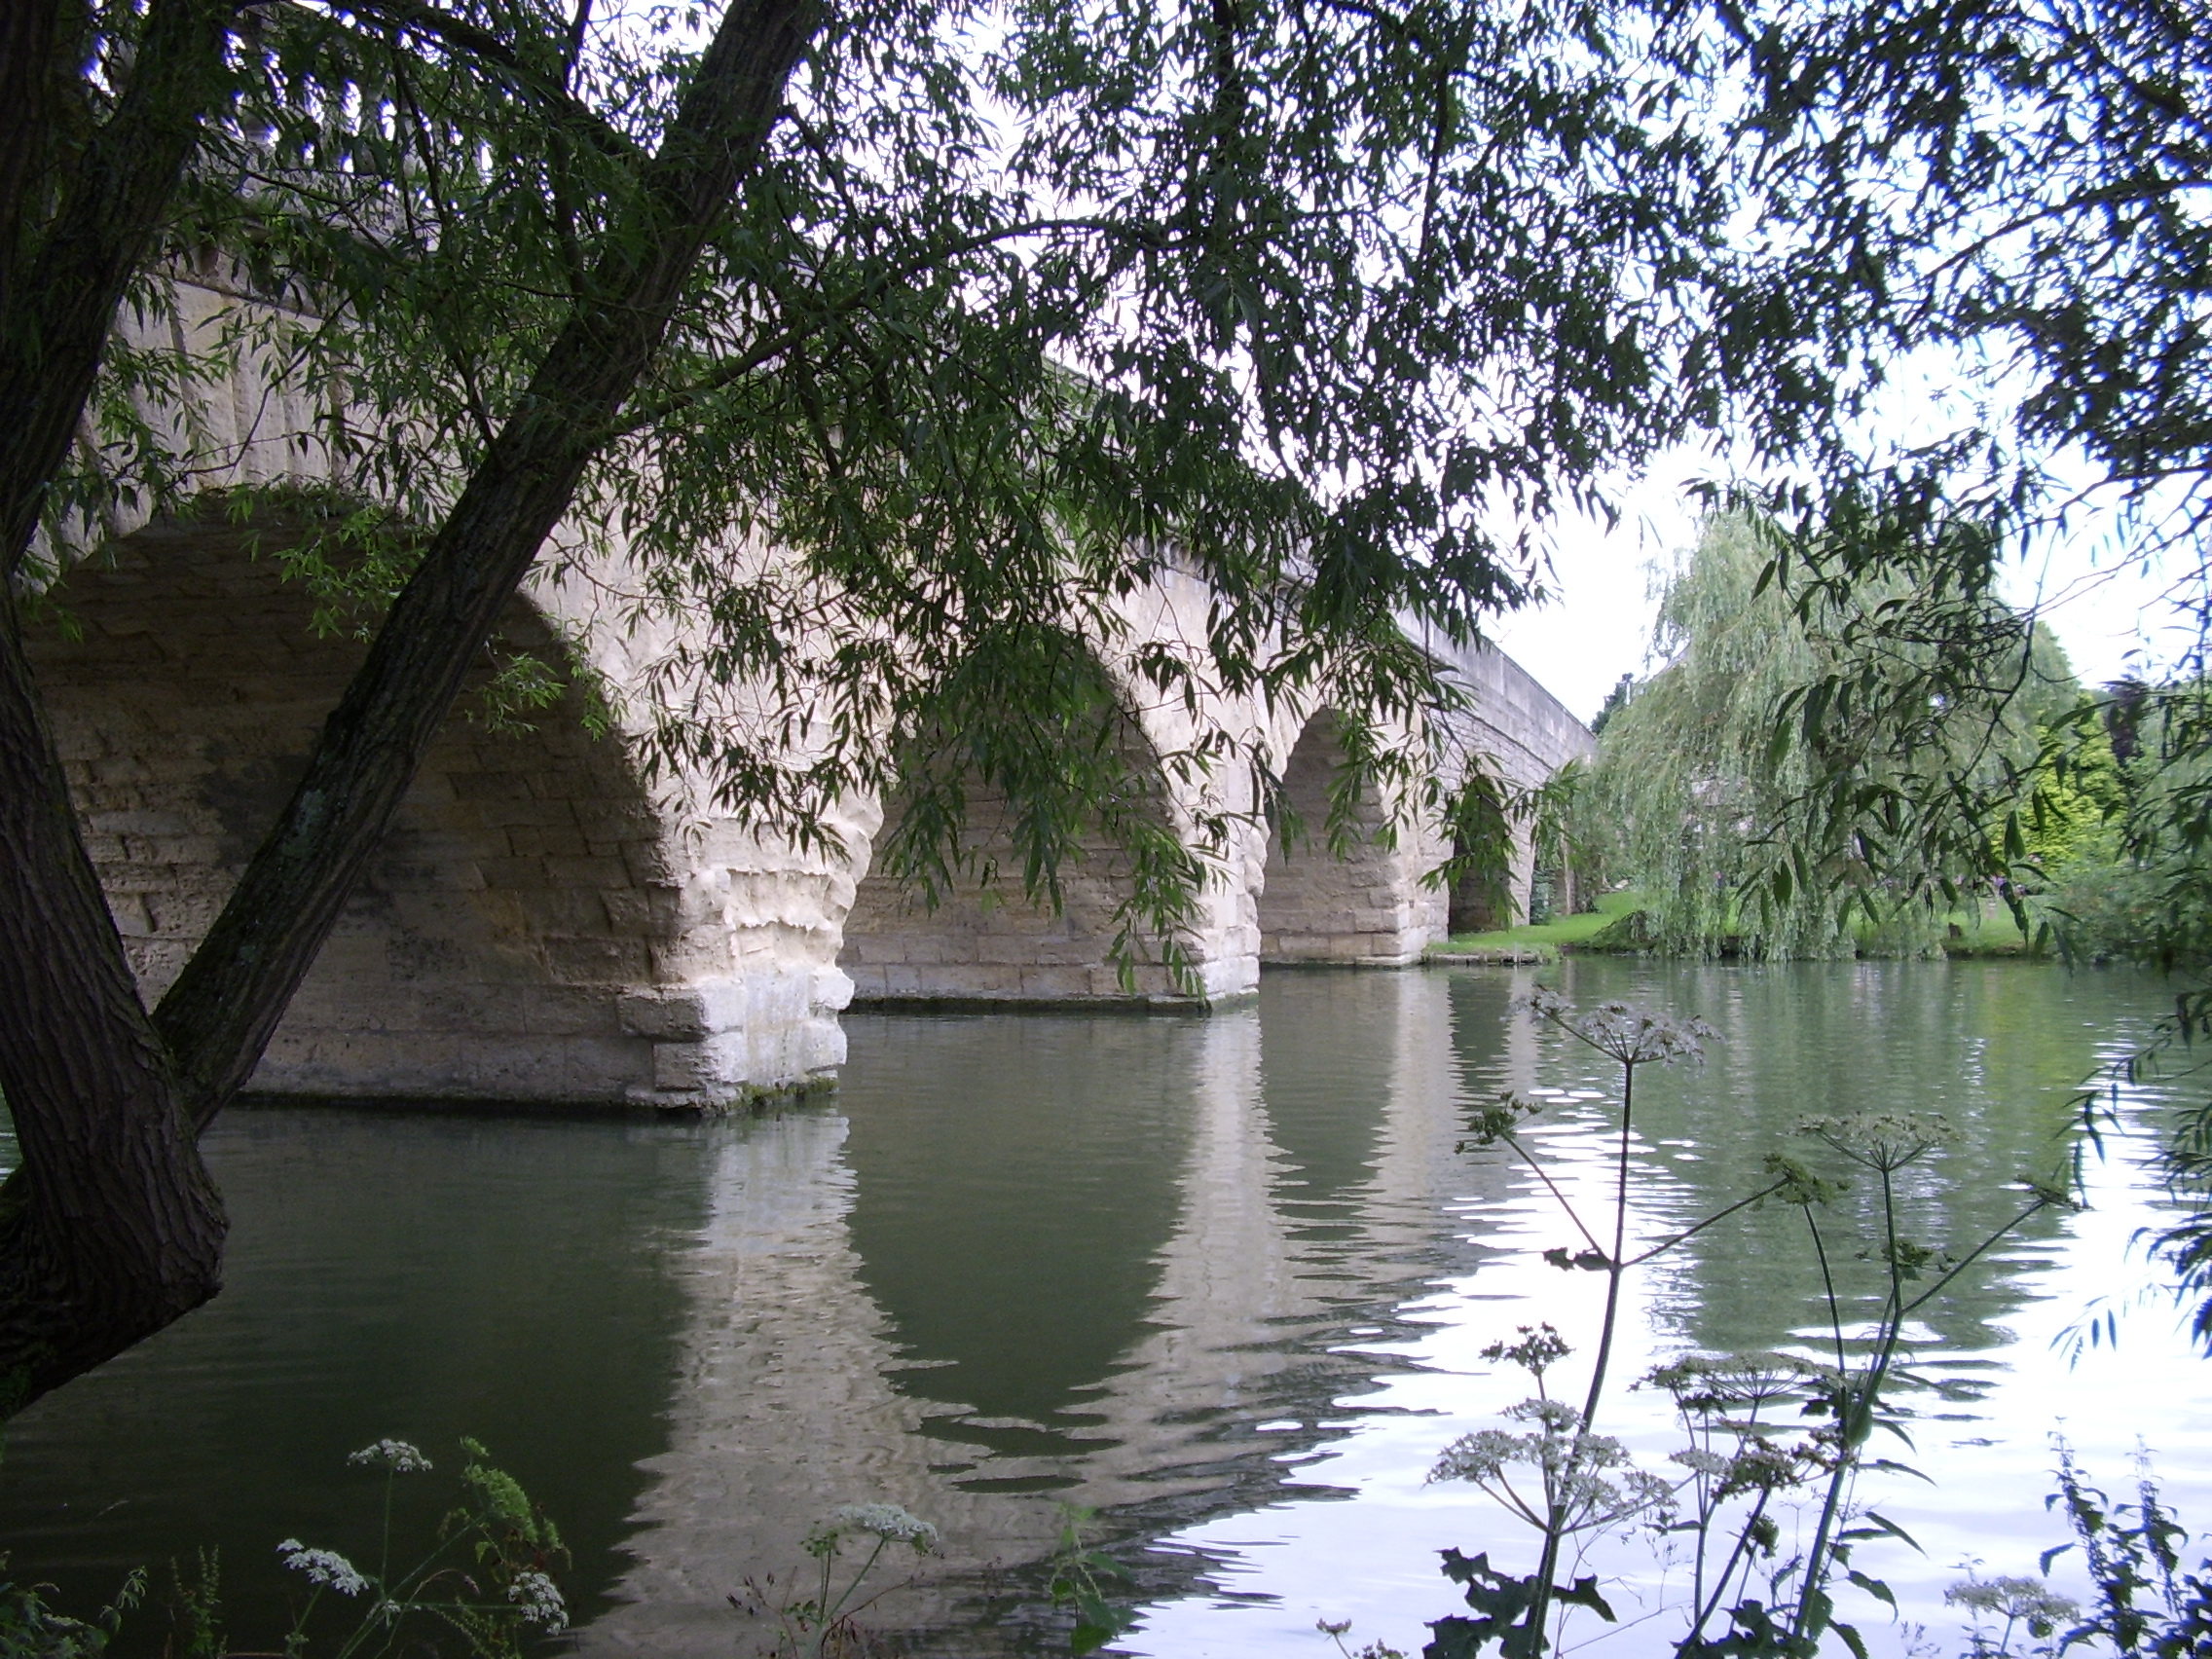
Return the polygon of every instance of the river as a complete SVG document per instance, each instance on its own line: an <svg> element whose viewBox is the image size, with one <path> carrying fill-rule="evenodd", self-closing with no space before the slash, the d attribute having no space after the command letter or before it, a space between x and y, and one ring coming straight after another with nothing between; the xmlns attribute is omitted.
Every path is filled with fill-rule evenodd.
<svg viewBox="0 0 2212 1659"><path fill-rule="evenodd" d="M1588 1350L1602 1281L1540 1261L1571 1235L1534 1176L1508 1151L1458 1151L1467 1106L1510 1088L1545 1102L1530 1133L1570 1194L1601 1181L1607 1070L1511 1007L1526 971L1275 972L1255 1003L1203 1017L1064 1013L855 1015L843 1086L821 1105L726 1124L323 1108L237 1109L205 1143L234 1217L229 1287L213 1305L11 1423L0 1472L0 1544L81 1608L130 1568L219 1548L233 1646L274 1646L286 1622L280 1538L367 1552L377 1490L345 1454L387 1434L415 1441L451 1469L461 1434L478 1436L562 1524L572 1552L573 1647L585 1654L755 1654L766 1637L728 1598L799 1563L803 1535L835 1504L893 1500L939 1526L945 1548L869 1616L896 1647L947 1656L1056 1650L1038 1567L1066 1502L1097 1509L1099 1534L1133 1566L1145 1607L1121 1650L1166 1659L1334 1653L1317 1618L1413 1652L1456 1599L1434 1565L1446 1544L1518 1561L1528 1541L1466 1487L1423 1482L1438 1450L1528 1391L1479 1350L1540 1318ZM1540 975L1578 1002L1622 996L1708 1020L1720 1033L1704 1064L1644 1073L1633 1225L1655 1239L1746 1193L1802 1117L1878 1107L1942 1111L1963 1134L1911 1181L1915 1236L1962 1252L2009 1213L2009 1179L2061 1161L2079 1084L2144 1041L2170 993L2150 976L1997 962L1693 966L1586 958ZM1878 1653L1963 1647L1941 1594L1967 1564L2016 1574L2064 1535L2043 1505L2060 1429L2106 1486L2126 1485L2140 1441L2183 1516L2212 1525L2212 1389L2129 1237L2158 1211L2142 1167L2171 1085L2121 1088L2103 1156L2084 1162L2092 1208L2039 1216L1924 1311L1908 1461L1930 1478L1872 1477L1863 1494L1921 1544L1866 1545L1858 1563L1895 1588L1903 1617L1851 1593L1846 1605ZM1825 1320L1796 1212L1777 1205L1713 1227L1635 1277L1615 1375L1630 1380L1670 1354L1816 1344ZM1665 1653L1652 1578L1625 1549L1601 1558L1623 1626L1576 1631L1601 1654ZM1655 1467L1678 1441L1656 1390L1615 1390L1602 1424ZM2119 1314L2119 1346L2072 1342L2102 1309ZM158 1616L129 1624L121 1651L160 1651ZM402 1527L428 1527L440 1499L424 1477Z"/></svg>

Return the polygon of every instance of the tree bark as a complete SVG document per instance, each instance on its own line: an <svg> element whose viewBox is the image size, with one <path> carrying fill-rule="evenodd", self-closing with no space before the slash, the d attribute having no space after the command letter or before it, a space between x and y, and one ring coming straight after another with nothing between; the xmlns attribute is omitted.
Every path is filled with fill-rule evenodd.
<svg viewBox="0 0 2212 1659"><path fill-rule="evenodd" d="M219 1197L201 1161L169 1055L152 1028L86 848L23 653L14 603L0 584L0 1083L14 1119L22 1164L0 1190L0 1418L154 1333L218 1290L225 1219Z"/></svg>
<svg viewBox="0 0 2212 1659"><path fill-rule="evenodd" d="M129 77L115 110L75 160L54 217L37 240L35 255L8 275L0 316L0 580L15 575L37 528L49 492L76 435L121 300L151 252L222 78L232 9L214 0L153 0ZM31 119L0 120L0 172L10 176L17 221L54 157L36 115L48 111L55 68L54 0L46 0L45 55L0 72L0 97L18 77L36 78ZM19 235L0 246L0 258L12 263L22 243L19 223L0 225ZM0 0L0 7L18 7L25 0Z"/></svg>
<svg viewBox="0 0 2212 1659"><path fill-rule="evenodd" d="M7 317L16 286L15 258L21 245L22 208L33 188L37 156L47 116L46 99L52 77L57 0L0 0L0 317Z"/></svg>
<svg viewBox="0 0 2212 1659"><path fill-rule="evenodd" d="M114 113L77 158L51 221L29 223L55 159L51 130L63 42L57 0L0 0L0 1085L14 1120L22 1164L0 1190L0 1415L6 1415L169 1323L218 1290L226 1217L202 1161L170 1056L148 1019L79 829L22 644L14 578L79 424L119 302L152 246L220 75L229 10L204 0L153 0L133 68Z"/></svg>
<svg viewBox="0 0 2212 1659"><path fill-rule="evenodd" d="M198 1157L194 1137L243 1086L383 835L472 663L660 345L703 244L757 156L817 17L815 0L735 0L724 16L623 223L608 240L586 291L384 622L364 663L326 725L302 781L203 943L151 1018L145 1014L75 819L8 598L0 593L0 1082L17 1121L24 1163L0 1190L0 1416L15 1410L172 1321L220 1286L221 1202ZM48 455L39 489L60 463L76 410L55 444L0 447L0 509L13 564L36 522L38 493L20 482ZM20 354L0 360L0 419L12 393L36 403ZM126 266L101 321L102 338L129 271ZM155 0L155 11L187 12L198 0Z"/></svg>

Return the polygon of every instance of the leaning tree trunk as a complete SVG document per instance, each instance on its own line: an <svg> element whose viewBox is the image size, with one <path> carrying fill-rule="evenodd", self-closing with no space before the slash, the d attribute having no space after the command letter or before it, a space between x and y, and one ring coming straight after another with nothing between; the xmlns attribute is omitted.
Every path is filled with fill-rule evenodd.
<svg viewBox="0 0 2212 1659"><path fill-rule="evenodd" d="M215 1291L219 1267L221 1212L191 1140L243 1086L387 827L473 661L661 343L699 250L757 155L814 22L815 0L732 0L623 223L612 232L568 321L382 625L368 656L322 733L303 779L207 936L148 1023L129 984L115 933L81 844L12 630L0 643L0 687L20 686L20 726L0 722L0 790L24 798L0 819L0 836L25 822L21 843L0 843L0 904L18 892L48 895L21 926L0 926L0 992L73 963L100 1019L70 1016L81 988L58 985L0 1042L0 1077L24 1134L24 1165L0 1193L0 1376L12 1380L11 1411L152 1332ZM139 1295L130 1287L167 1285L165 1230L140 1219L174 1212L196 1244L180 1291Z"/></svg>
<svg viewBox="0 0 2212 1659"><path fill-rule="evenodd" d="M16 582L44 504L77 428L126 286L149 254L222 77L229 10L208 0L155 0L147 11L132 72L109 119L65 156L55 141L72 63L55 0L0 0L0 1087L14 1117L21 1162L0 1190L0 1417L174 1320L218 1289L225 1226L221 1200L201 1162L172 1057L151 1025L85 848L22 644ZM63 176L51 215L32 237L27 220L57 171Z"/></svg>
<svg viewBox="0 0 2212 1659"><path fill-rule="evenodd" d="M121 300L157 242L207 112L220 95L233 7L210 0L152 0L129 78L113 113L77 148L63 149L53 137L62 124L58 83L75 41L55 34L56 0L0 0L11 19L0 28L10 59L0 70L0 99L25 98L1 117L0 260L21 261L0 276L0 578L17 573L52 485L76 436ZM65 178L52 217L32 240L22 236L24 215L55 171ZM44 4L44 26L15 16ZM35 62L13 56L17 45L43 52Z"/></svg>
<svg viewBox="0 0 2212 1659"><path fill-rule="evenodd" d="M90 1369L203 1303L219 1287L224 1220L220 1198L201 1161L170 1055L149 1021L86 849L22 653L16 617L0 616L0 1085L13 1111L22 1164L0 1191L0 1415L9 1414L60 1382Z"/></svg>

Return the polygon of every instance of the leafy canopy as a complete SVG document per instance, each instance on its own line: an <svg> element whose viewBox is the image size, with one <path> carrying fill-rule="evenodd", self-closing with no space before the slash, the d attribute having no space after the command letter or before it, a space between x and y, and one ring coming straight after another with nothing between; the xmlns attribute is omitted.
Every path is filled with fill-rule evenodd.
<svg viewBox="0 0 2212 1659"><path fill-rule="evenodd" d="M1888 347L1869 271L1829 260L1858 199L1797 192L1773 146L1801 116L1743 16L1646 7L1226 0L1178 7L863 0L823 9L759 166L714 225L664 348L606 430L552 564L619 548L610 610L637 629L682 614L702 628L658 661L651 736L664 761L708 768L730 808L813 836L829 799L907 785L909 868L927 875L957 860L958 773L931 759L952 732L986 785L1027 795L1025 877L1047 887L1118 773L1038 766L1036 734L1087 719L1092 693L1046 641L1101 643L1122 697L1208 716L1219 694L1329 700L1343 711L1351 764L1426 810L1448 811L1412 716L1452 696L1408 632L1460 638L1536 590L1547 516L1691 432L1744 429L1825 478L1849 471L1845 421ZM624 209L694 67L688 18L669 11L562 13L535 0L280 0L235 13L193 172L135 302L156 325L184 274L239 291L224 339L175 345L150 324L110 354L90 444L49 498L58 540L120 496L175 500L211 461L192 441L191 394L246 357L305 410L335 482L297 567L372 616L517 401L564 320L630 259ZM84 13L47 177L61 179L129 76L151 11ZM1188 575L1212 595L1203 638L1166 645L1132 638L1126 608L1145 583ZM1254 747L1202 717L1169 769L1257 762Z"/></svg>

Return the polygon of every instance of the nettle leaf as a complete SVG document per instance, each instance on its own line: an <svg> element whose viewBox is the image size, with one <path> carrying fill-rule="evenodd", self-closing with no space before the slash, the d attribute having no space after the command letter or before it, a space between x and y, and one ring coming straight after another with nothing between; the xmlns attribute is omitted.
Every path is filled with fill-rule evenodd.
<svg viewBox="0 0 2212 1659"><path fill-rule="evenodd" d="M1873 1578L1859 1569L1851 1569L1846 1573L1850 1582L1891 1607L1893 1613L1899 1609L1895 1595L1884 1582Z"/></svg>
<svg viewBox="0 0 2212 1659"><path fill-rule="evenodd" d="M1598 1591L1598 1580L1593 1576L1587 1576L1576 1580L1569 1586L1555 1585L1552 1592L1554 1601L1561 1604L1583 1606L1597 1612L1608 1623L1617 1622L1616 1615Z"/></svg>

